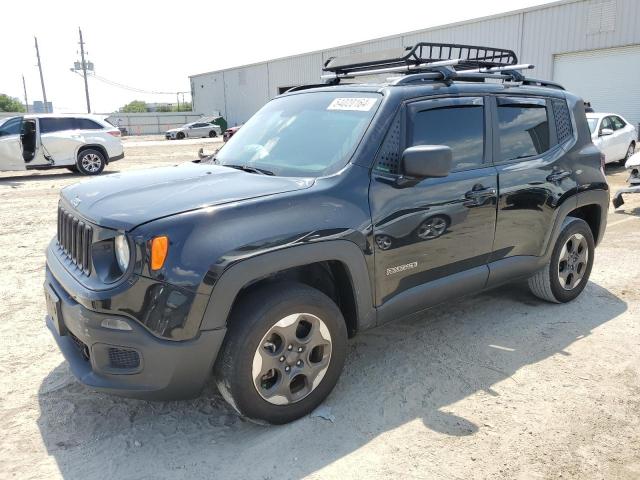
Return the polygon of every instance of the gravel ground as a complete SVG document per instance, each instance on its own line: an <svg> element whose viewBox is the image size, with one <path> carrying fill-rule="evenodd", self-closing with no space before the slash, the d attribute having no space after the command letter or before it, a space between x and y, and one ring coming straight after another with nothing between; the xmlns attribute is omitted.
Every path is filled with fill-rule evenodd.
<svg viewBox="0 0 640 480"><path fill-rule="evenodd" d="M520 285L511 285L361 334L351 341L346 369L337 387L323 406L325 418L311 415L284 427L261 427L237 418L210 384L198 399L182 402L155 403L120 398L92 392L75 381L44 325L45 306L42 291L45 246L55 233L56 205L60 188L81 179L64 171L0 174L0 335L3 347L0 354L0 478L134 479L295 479L299 478L534 479L640 479L640 272L637 247L640 243L640 196L628 198L625 208L610 212L608 233L598 250L591 281L578 301L565 305L551 305L536 300ZM106 173L171 164L195 158L200 147L215 148L210 142L153 142L146 146L138 139L125 139L126 158L109 166ZM619 166L608 169L612 190L624 184L625 174Z"/></svg>

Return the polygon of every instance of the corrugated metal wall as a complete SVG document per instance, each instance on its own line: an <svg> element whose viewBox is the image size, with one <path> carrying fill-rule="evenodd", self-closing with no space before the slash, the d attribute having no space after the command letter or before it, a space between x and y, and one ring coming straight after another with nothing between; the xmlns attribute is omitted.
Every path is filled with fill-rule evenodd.
<svg viewBox="0 0 640 480"><path fill-rule="evenodd" d="M546 6L440 27L325 50L233 69L192 76L193 108L199 111L219 110L225 112L231 125L243 123L269 99L277 95L279 88L319 81L322 65L329 57L369 52L414 44L419 41L433 41L505 47L515 50L522 62L537 65L531 76L546 79L553 79L553 59L556 54L640 44L640 0L569 0ZM214 78L221 75L225 78L222 94ZM242 85L236 78L243 69L246 73L246 80Z"/></svg>

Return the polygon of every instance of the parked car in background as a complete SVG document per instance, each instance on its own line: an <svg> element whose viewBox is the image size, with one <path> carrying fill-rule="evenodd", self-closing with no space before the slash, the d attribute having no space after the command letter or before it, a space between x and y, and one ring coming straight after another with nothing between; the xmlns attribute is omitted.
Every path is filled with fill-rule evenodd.
<svg viewBox="0 0 640 480"><path fill-rule="evenodd" d="M102 172L108 163L125 157L119 129L106 121L104 116L86 114L79 115L43 114L9 117L0 124L0 171L15 171L37 169L64 168L86 175L96 175Z"/></svg>
<svg viewBox="0 0 640 480"><path fill-rule="evenodd" d="M240 129L240 125L235 127L231 127L225 130L223 137L224 142L226 142Z"/></svg>
<svg viewBox="0 0 640 480"><path fill-rule="evenodd" d="M610 163L618 161L624 162L634 153L636 145L637 135L636 129L627 121L619 115L610 113L586 113L587 119L594 143L605 154L605 163Z"/></svg>
<svg viewBox="0 0 640 480"><path fill-rule="evenodd" d="M172 139L197 138L208 137L213 138L222 134L222 130L220 126L215 124L204 122L191 122L193 123L188 123L180 127L168 130L165 134L165 138L170 140Z"/></svg>

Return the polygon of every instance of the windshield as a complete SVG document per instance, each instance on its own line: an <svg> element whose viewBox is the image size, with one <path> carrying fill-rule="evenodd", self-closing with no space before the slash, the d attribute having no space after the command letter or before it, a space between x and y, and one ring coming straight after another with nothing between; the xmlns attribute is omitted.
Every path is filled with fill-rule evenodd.
<svg viewBox="0 0 640 480"><path fill-rule="evenodd" d="M241 167L249 167L282 176L325 176L336 172L346 165L368 126L380 102L381 95L369 93L337 92L310 92L275 99L267 104L240 128L216 156L216 162L222 165Z"/></svg>
<svg viewBox="0 0 640 480"><path fill-rule="evenodd" d="M596 118L587 118L587 120L591 133L594 133L596 129L598 121L598 119Z"/></svg>

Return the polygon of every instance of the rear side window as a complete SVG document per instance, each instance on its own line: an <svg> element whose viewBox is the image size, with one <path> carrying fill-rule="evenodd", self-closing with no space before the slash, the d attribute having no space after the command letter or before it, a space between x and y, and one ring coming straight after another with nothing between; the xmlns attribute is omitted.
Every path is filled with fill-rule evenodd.
<svg viewBox="0 0 640 480"><path fill-rule="evenodd" d="M625 127L626 124L620 117L614 116L612 117L611 118L614 131L615 130L621 129Z"/></svg>
<svg viewBox="0 0 640 480"><path fill-rule="evenodd" d="M103 126L96 122L90 119L84 118L74 118L73 122L75 129L86 130L98 130L103 129Z"/></svg>
<svg viewBox="0 0 640 480"><path fill-rule="evenodd" d="M463 170L481 166L483 162L484 150L484 110L482 105L457 105L424 110L416 113L413 122L411 145L445 145L451 148L453 156L452 170Z"/></svg>
<svg viewBox="0 0 640 480"><path fill-rule="evenodd" d="M600 127L599 133L602 133L602 130L607 129L613 130L613 124L611 120L611 117L605 117L602 121Z"/></svg>
<svg viewBox="0 0 640 480"><path fill-rule="evenodd" d="M548 114L545 100L539 99L520 99L498 98L498 107L499 147L498 161L505 162L532 157L544 153L550 149L550 135Z"/></svg>
<svg viewBox="0 0 640 480"><path fill-rule="evenodd" d="M12 135L17 135L21 133L22 117L17 117L5 121L5 122L0 125L0 137Z"/></svg>
<svg viewBox="0 0 640 480"><path fill-rule="evenodd" d="M71 130L75 129L74 120L76 119L70 118L64 118L47 117L39 119L40 125L40 130L41 134L51 133L60 131Z"/></svg>

